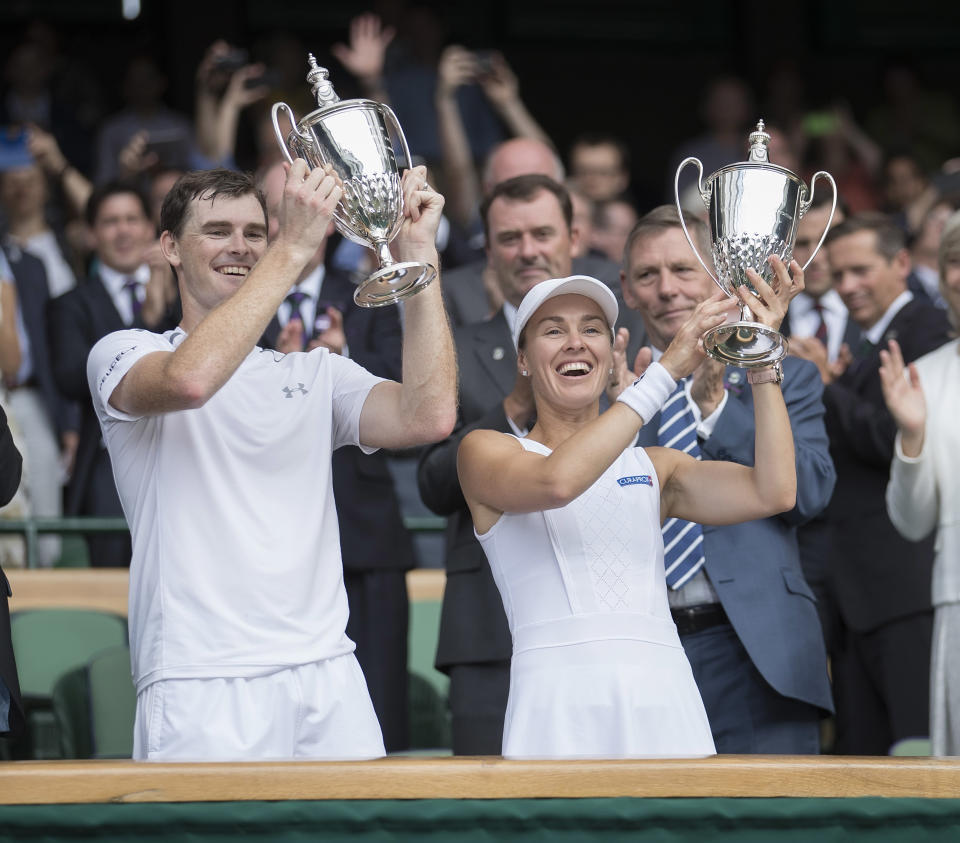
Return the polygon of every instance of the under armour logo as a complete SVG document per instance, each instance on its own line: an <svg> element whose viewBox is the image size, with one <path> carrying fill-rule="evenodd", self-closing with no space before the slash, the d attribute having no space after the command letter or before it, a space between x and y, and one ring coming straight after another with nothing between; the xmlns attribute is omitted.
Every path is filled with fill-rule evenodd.
<svg viewBox="0 0 960 843"><path fill-rule="evenodd" d="M304 395L308 395L308 390L304 389L304 384L299 381L296 388L285 387L281 388L284 393L286 398L292 398L295 392L299 392Z"/></svg>

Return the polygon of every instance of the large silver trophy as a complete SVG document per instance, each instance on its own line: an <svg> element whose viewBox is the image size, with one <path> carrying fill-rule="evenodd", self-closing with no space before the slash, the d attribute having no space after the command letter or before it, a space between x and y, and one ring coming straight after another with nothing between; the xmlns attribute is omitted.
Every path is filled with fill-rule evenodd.
<svg viewBox="0 0 960 843"><path fill-rule="evenodd" d="M437 268L427 263L394 261L388 246L399 230L403 221L403 198L395 145L399 145L403 155L402 165L409 168L412 164L406 140L395 114L384 104L364 99L340 100L329 81L327 69L319 67L311 53L307 77L319 107L297 122L292 109L284 102L273 104L272 115L274 130L286 158L291 164L294 156L305 159L312 169L330 164L343 183L343 195L334 215L335 226L348 239L375 251L380 267L358 285L353 298L359 306L374 307L395 303L417 293L437 277ZM292 128L285 139L277 121L280 111L286 111Z"/></svg>
<svg viewBox="0 0 960 843"><path fill-rule="evenodd" d="M775 275L767 260L772 255L777 255L787 264L791 259L799 221L812 205L816 180L824 178L833 188L833 201L829 220L817 245L804 267L804 271L822 246L836 209L837 191L835 181L829 173L820 170L813 176L809 190L800 177L787 169L768 162L769 137L761 120L749 137L750 149L748 160L723 167L709 176L704 188L702 162L694 157L687 158L679 165L675 178L676 201L684 233L699 262L726 294L736 299L735 288L744 285L757 294L745 272L751 267L768 283L772 283ZM748 307L741 304L739 321L724 324L707 332L704 337L705 350L718 361L747 368L768 366L780 360L787 353L787 341L780 333L755 321ZM708 211L715 275L703 260L687 229L680 204L679 181L681 171L692 162L699 170L698 191Z"/></svg>

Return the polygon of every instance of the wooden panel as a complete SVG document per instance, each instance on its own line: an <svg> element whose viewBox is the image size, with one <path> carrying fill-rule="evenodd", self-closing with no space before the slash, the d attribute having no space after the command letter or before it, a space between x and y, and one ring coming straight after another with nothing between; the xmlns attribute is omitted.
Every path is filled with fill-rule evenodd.
<svg viewBox="0 0 960 843"><path fill-rule="evenodd" d="M422 601L438 601L442 599L445 583L445 571L441 569L415 569L408 572L406 577L409 600L413 602Z"/></svg>
<svg viewBox="0 0 960 843"><path fill-rule="evenodd" d="M960 762L952 760L789 756L719 756L707 759L543 762L507 761L496 758L392 758L367 762L316 762L209 764L172 764L108 761L12 762L0 765L0 804L38 804L95 802L170 802L262 800L477 798L483 799L609 797L849 797L873 796L955 798L960 794Z"/></svg>
<svg viewBox="0 0 960 843"><path fill-rule="evenodd" d="M54 607L99 609L127 616L128 582L128 569L109 569L64 568L48 570L33 570L15 569L6 571L13 593L10 603L10 611L21 611L34 608ZM407 572L408 593L411 601L439 601L442 597L445 580L444 570L418 569Z"/></svg>
<svg viewBox="0 0 960 843"><path fill-rule="evenodd" d="M9 603L11 611L53 607L98 609L127 616L128 582L128 570L121 568L65 568L48 570L40 569L27 570L17 569L6 571L13 593Z"/></svg>

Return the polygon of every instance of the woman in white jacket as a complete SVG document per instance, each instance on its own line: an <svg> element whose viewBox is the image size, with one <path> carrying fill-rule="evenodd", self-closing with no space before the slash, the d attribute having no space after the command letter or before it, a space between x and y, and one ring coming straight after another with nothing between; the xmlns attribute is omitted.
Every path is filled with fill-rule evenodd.
<svg viewBox="0 0 960 843"><path fill-rule="evenodd" d="M930 714L932 753L938 756L960 755L960 628L960 420L960 340L954 340L905 367L898 344L891 340L889 351L880 351L882 365L880 370L885 400L899 428L886 497L888 513L897 530L909 540L920 540L937 529L935 566L933 570L932 601L935 609L931 665ZM960 327L960 213L949 219L939 249L940 289L948 305L953 326Z"/></svg>

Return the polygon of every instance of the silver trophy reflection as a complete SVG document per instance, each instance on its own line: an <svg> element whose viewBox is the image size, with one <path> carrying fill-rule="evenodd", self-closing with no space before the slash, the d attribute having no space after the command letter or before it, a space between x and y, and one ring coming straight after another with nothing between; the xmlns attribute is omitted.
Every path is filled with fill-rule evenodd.
<svg viewBox="0 0 960 843"><path fill-rule="evenodd" d="M812 205L816 180L825 178L833 188L833 201L830 216L819 242L803 268L807 267L819 250L827 234L836 208L837 190L832 176L823 170L814 174L809 191L799 175L768 161L769 136L761 119L749 137L750 151L747 161L728 165L711 174L703 186L703 164L693 156L680 163L675 176L676 203L684 233L699 262L726 294L736 299L735 288L744 285L753 293L757 293L746 274L748 268L754 269L766 283L773 283L774 273L767 260L773 254L788 264L791 259L799 221ZM787 353L787 341L780 333L754 320L748 306L740 304L740 320L708 331L704 337L704 345L709 355L722 362L748 368L768 366L780 360ZM699 169L698 190L708 212L715 275L703 260L688 232L680 205L679 190L680 173L691 162Z"/></svg>
<svg viewBox="0 0 960 843"><path fill-rule="evenodd" d="M402 166L409 169L412 165L405 137L393 111L387 105L364 99L340 100L329 81L327 69L318 66L314 56L310 53L307 79L320 107L297 122L292 109L284 102L273 104L272 115L274 130L286 158L291 164L294 157L304 158L312 169L330 164L343 183L343 196L334 215L334 224L345 237L375 251L380 267L358 285L353 298L359 306L373 307L395 303L416 294L437 277L436 266L418 262L395 262L388 246L399 231L403 221L403 198L394 140L398 143L403 155ZM281 111L287 112L292 129L284 139L277 117Z"/></svg>

